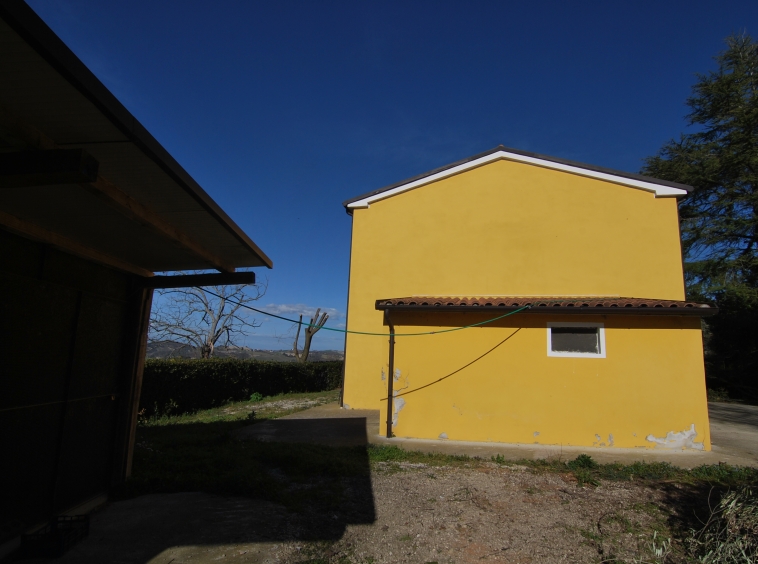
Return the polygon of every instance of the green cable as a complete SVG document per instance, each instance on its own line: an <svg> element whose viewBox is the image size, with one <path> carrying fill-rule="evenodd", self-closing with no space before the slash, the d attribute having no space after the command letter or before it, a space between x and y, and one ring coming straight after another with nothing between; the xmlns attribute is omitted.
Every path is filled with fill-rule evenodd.
<svg viewBox="0 0 758 564"><path fill-rule="evenodd" d="M335 332L384 337L393 336L420 336L451 332L484 325L499 320L527 309L531 308L531 305L527 305L495 318L466 326L437 331L417 333L380 333L345 330L322 326L321 329ZM318 327L313 324L287 318L263 311L231 299L219 295L207 289L195 287L197 289L229 302L258 313L293 323L305 325L311 327Z"/></svg>

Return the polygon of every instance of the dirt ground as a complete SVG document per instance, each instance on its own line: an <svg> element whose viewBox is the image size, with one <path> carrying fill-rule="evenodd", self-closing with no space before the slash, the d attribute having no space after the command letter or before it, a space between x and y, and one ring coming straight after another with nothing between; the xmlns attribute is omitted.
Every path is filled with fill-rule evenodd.
<svg viewBox="0 0 758 564"><path fill-rule="evenodd" d="M673 564L684 561L681 541L690 528L698 528L707 511L708 486L683 486L659 480L648 485L639 481L601 481L597 487L580 485L574 476L491 462L489 452L474 451L481 459L441 465L400 462L369 462L366 452L360 457L365 473L346 477L335 491L316 470L312 479L296 481L270 461L266 470L282 490L294 494L318 492L318 496L303 496L309 502L298 509L259 499L194 492L152 494L115 502L92 514L90 536L57 561L63 564L183 564L229 562L301 564L457 563L653 562ZM298 458L296 442L310 437L311 443L364 449L378 424L354 411L329 409L330 398L299 398L272 401L252 407L258 414L313 409L243 427L234 433L237 438L286 444L285 454ZM727 455L755 466L758 431L758 407L711 404L715 463ZM323 473L323 460L333 461L331 452L306 451L318 455ZM671 552L665 559L655 556L655 551ZM239 405L220 410L239 410Z"/></svg>
<svg viewBox="0 0 758 564"><path fill-rule="evenodd" d="M135 563L168 564L225 562L268 563L472 563L585 562L654 560L649 546L655 530L663 541L676 517L671 492L632 483L606 482L597 487L580 487L572 476L549 473L536 473L525 468L483 463L470 467L434 467L404 463L380 463L371 474L373 500L351 499L339 514L293 513L275 504L244 498L231 498L198 493L150 495L113 504L92 516L91 536L58 561L62 563ZM353 519L354 512L365 512L367 503L373 505L374 519ZM164 524L173 523L168 537Z"/></svg>
<svg viewBox="0 0 758 564"><path fill-rule="evenodd" d="M608 483L592 489L579 487L570 477L553 474L536 475L523 469L493 466L474 469L448 468L406 468L399 472L381 469L373 475L377 520L373 525L348 526L344 537L327 549L309 549L313 556L328 556L331 561L390 563L399 562L417 563L542 562L596 562L614 557L625 561L649 555L648 545L653 531L666 529L667 510L661 492L630 484ZM291 553L291 544L280 553L280 562L299 562L299 555Z"/></svg>

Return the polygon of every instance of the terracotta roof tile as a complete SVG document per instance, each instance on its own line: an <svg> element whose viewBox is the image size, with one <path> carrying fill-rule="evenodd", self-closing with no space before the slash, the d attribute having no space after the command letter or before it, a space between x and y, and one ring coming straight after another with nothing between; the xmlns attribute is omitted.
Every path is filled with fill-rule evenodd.
<svg viewBox="0 0 758 564"><path fill-rule="evenodd" d="M638 298L584 297L514 297L500 296L478 297L447 297L414 296L410 297L382 299L376 301L376 309L430 310L434 309L459 311L469 308L499 308L516 309L526 306L531 306L524 312L535 313L544 313L548 311L564 313L623 313L673 315L712 315L718 312L718 309L707 304L683 301Z"/></svg>

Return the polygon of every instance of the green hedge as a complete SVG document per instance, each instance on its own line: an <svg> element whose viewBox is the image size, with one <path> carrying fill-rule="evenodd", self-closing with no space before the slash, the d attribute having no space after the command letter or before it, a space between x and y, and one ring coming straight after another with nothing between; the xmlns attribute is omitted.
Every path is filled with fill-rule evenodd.
<svg viewBox="0 0 758 564"><path fill-rule="evenodd" d="M302 363L228 359L173 359L169 360L147 359L145 364L140 403L140 409L145 417L189 413L222 405L232 401L248 400L253 393L269 396L285 393L317 392L335 389L341 386L343 361Z"/></svg>

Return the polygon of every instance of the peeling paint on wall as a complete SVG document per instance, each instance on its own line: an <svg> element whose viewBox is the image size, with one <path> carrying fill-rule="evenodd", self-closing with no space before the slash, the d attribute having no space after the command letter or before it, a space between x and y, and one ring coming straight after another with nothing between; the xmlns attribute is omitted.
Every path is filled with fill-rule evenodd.
<svg viewBox="0 0 758 564"><path fill-rule="evenodd" d="M609 434L608 441L610 447L614 446L614 438L613 434Z"/></svg>
<svg viewBox="0 0 758 564"><path fill-rule="evenodd" d="M384 368L382 368L381 371L381 380L384 381L386 380L386 373Z"/></svg>
<svg viewBox="0 0 758 564"><path fill-rule="evenodd" d="M343 409L347 409L347 410L351 409L349 405L345 403L343 403Z"/></svg>
<svg viewBox="0 0 758 564"><path fill-rule="evenodd" d="M439 438L444 440L448 439L448 435L447 434L443 432L444 433L440 433Z"/></svg>
<svg viewBox="0 0 758 564"><path fill-rule="evenodd" d="M399 380L401 376L401 372L400 369L395 369L394 374L394 380L397 381Z"/></svg>
<svg viewBox="0 0 758 564"><path fill-rule="evenodd" d="M399 398L393 398L394 407L394 411L392 423L393 427L397 425L399 413L405 405L405 399L401 397Z"/></svg>
<svg viewBox="0 0 758 564"><path fill-rule="evenodd" d="M537 431L536 430L533 434L534 437L538 437L540 434L541 433Z"/></svg>
<svg viewBox="0 0 758 564"><path fill-rule="evenodd" d="M704 449L703 442L694 442L694 439L698 433L695 429L695 424L693 423L690 428L679 432L669 431L664 438L658 438L651 434L646 437L647 441L655 443L656 447L660 447L670 449L684 449L686 448L700 450Z"/></svg>

